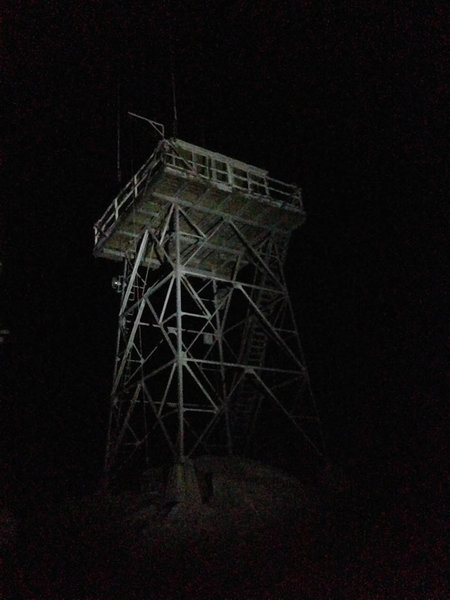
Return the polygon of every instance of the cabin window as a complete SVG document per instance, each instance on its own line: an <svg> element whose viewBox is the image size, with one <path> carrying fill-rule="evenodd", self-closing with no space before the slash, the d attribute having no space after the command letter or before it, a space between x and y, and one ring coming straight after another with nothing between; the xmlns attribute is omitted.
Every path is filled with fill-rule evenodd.
<svg viewBox="0 0 450 600"><path fill-rule="evenodd" d="M194 162L197 172L200 176L207 177L209 177L209 159L206 155L196 154L194 156Z"/></svg>
<svg viewBox="0 0 450 600"><path fill-rule="evenodd" d="M174 166L180 169L186 170L192 168L192 152L183 148L177 148L178 152L175 155L174 162Z"/></svg>
<svg viewBox="0 0 450 600"><path fill-rule="evenodd" d="M239 188L247 190L248 188L248 183L247 172L242 169L238 168L235 167L233 171L234 179L234 185Z"/></svg>
<svg viewBox="0 0 450 600"><path fill-rule="evenodd" d="M262 195L267 195L267 186L266 177L261 175L249 172L250 190L251 192Z"/></svg>
<svg viewBox="0 0 450 600"><path fill-rule="evenodd" d="M228 183L228 179L227 164L224 162L217 160L212 160L212 177L215 181L220 182Z"/></svg>

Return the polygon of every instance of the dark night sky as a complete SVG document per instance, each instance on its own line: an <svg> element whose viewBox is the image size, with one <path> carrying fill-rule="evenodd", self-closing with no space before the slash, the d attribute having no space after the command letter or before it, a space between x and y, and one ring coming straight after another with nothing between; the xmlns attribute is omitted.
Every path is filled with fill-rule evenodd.
<svg viewBox="0 0 450 600"><path fill-rule="evenodd" d="M447 299L443 245L448 212L441 175L446 159L443 130L449 89L445 76L446 4L431 2L417 8L414 2L340 3L298 1L158 2L98 2L14 2L6 9L3 30L5 120L1 249L3 263L1 317L12 333L3 354L2 409L6 475L20 482L37 479L61 485L95 474L101 461L116 328L117 299L109 284L118 267L92 257L93 225L119 189L116 170L116 136L117 88L120 84L122 128L122 171L127 178L153 148L155 139L145 125L125 117L128 109L172 126L170 38L176 77L179 137L268 169L272 176L302 185L308 221L294 236L286 268L304 345L332 453L345 462L386 462L386 455L437 454L444 437L442 428L446 340L444 308Z"/></svg>

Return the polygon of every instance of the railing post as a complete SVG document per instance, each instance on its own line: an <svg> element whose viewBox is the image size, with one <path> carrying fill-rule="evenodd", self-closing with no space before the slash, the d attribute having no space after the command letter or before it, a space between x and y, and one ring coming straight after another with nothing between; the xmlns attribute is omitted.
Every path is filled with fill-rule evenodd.
<svg viewBox="0 0 450 600"><path fill-rule="evenodd" d="M230 163L226 163L228 178L228 183L230 187L233 187L234 183L234 172L233 167Z"/></svg>

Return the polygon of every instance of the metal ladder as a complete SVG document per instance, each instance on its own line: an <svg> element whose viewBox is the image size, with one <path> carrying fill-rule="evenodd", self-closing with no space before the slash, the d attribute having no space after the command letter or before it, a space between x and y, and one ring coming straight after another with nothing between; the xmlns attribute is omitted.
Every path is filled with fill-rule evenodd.
<svg viewBox="0 0 450 600"><path fill-rule="evenodd" d="M133 372L141 362L140 359L134 358L132 350L128 355L126 361L123 374L123 381L125 382L129 381ZM123 323L123 331L122 335L124 339L128 339L134 320L133 315L125 315ZM131 289L128 301L130 303L134 302L142 293L143 288L142 284L136 284L136 282ZM139 328L135 335L139 336Z"/></svg>
<svg viewBox="0 0 450 600"><path fill-rule="evenodd" d="M242 361L249 369L240 385L239 393L233 405L231 416L233 446L235 453L245 453L248 449L250 438L253 430L262 396L262 392L256 387L254 378L252 374L252 367L256 370L264 365L268 339L263 324L254 314L244 333L244 337L248 342ZM262 288L258 294L256 302L261 311L268 320L271 316L274 293L265 288L269 275L265 273L259 282ZM275 265L274 257L268 253L265 258L270 269Z"/></svg>

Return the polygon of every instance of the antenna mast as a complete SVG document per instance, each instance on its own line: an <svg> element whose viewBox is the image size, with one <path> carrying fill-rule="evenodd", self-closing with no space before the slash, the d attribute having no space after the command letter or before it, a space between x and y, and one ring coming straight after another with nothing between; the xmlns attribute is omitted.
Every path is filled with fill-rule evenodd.
<svg viewBox="0 0 450 600"><path fill-rule="evenodd" d="M177 110L176 99L176 95L175 76L173 62L173 53L172 55L172 71L171 75L172 87L173 114L173 137L177 139L178 129Z"/></svg>
<svg viewBox="0 0 450 600"><path fill-rule="evenodd" d="M120 88L120 82L118 79L117 84L117 179L119 184L123 183L122 182L121 165L121 117Z"/></svg>
<svg viewBox="0 0 450 600"><path fill-rule="evenodd" d="M173 125L172 132L173 138L177 139L178 133L178 120L177 113L176 90L175 65L174 56L174 40L171 17L170 2L167 2L166 7L166 13L168 33L171 77L172 100L173 112Z"/></svg>

